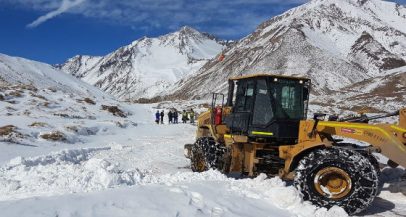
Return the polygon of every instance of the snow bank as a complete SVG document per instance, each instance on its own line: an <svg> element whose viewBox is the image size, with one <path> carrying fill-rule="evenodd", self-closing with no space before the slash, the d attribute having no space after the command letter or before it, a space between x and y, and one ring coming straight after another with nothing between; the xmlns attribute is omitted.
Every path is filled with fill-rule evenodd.
<svg viewBox="0 0 406 217"><path fill-rule="evenodd" d="M111 148L95 148L91 149L68 150L55 153L50 155L27 159L20 157L13 159L6 165L0 168L0 194L1 192L0 200L16 199L42 195L50 195L77 192L85 192L99 190L122 185L133 185L141 181L140 174L137 170L131 171L124 171L119 169L118 165L103 159L93 158L92 154L97 151L108 150Z"/></svg>
<svg viewBox="0 0 406 217"><path fill-rule="evenodd" d="M280 178L267 179L266 175L261 175L254 179L244 179L238 180L229 178L217 171L211 170L203 173L183 172L178 172L174 174L165 174L161 175L137 169L127 170L121 169L119 164L100 157L99 152L123 151L123 147L115 144L110 148L94 148L74 150L67 150L40 157L26 159L21 157L13 159L0 169L0 179L1 193L0 200L11 200L44 195L48 196L79 192L93 192L105 189L136 185L145 187L158 185L173 192L181 192L181 186L194 184L220 186L220 190L247 200L254 199L263 201L280 209L287 210L294 215L303 216L346 216L345 210L335 207L329 210L323 208L319 209L307 202L303 202L299 193L293 186L287 186ZM205 207L200 194L194 191L184 193L191 197L191 204L202 209Z"/></svg>

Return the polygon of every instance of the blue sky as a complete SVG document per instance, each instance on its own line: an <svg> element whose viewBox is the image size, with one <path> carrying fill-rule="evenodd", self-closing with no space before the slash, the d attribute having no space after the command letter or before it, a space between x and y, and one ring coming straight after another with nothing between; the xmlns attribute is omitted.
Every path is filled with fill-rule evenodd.
<svg viewBox="0 0 406 217"><path fill-rule="evenodd" d="M223 39L238 39L250 33L262 22L291 8L307 2L307 0L0 0L0 53L27 58L52 64L62 63L67 59L77 54L98 55L104 55L143 36L154 37L178 30L181 26L188 25L202 31L211 33ZM406 4L406 0L396 0L397 3Z"/></svg>

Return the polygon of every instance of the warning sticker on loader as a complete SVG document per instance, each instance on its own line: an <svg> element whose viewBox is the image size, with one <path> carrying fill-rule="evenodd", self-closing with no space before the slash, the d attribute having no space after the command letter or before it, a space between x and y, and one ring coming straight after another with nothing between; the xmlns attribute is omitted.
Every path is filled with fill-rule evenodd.
<svg viewBox="0 0 406 217"><path fill-rule="evenodd" d="M363 135L363 131L362 130L358 130L349 128L341 128L341 132L343 133L352 134L359 135Z"/></svg>

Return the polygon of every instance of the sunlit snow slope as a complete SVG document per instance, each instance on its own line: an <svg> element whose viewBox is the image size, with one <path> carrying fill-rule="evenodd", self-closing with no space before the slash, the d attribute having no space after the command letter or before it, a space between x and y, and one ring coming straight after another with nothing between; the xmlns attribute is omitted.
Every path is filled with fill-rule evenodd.
<svg viewBox="0 0 406 217"><path fill-rule="evenodd" d="M0 54L0 82L14 85L21 84L29 84L34 86L37 88L51 88L73 94L79 95L83 97L90 96L108 96L98 89L84 82L82 82L78 79L64 73L47 64L17 57L12 57L4 54Z"/></svg>
<svg viewBox="0 0 406 217"><path fill-rule="evenodd" d="M192 74L198 70L209 60L221 52L223 48L223 42L217 41L214 37L207 34L201 33L196 30L189 27L184 27L180 30L157 38L149 38L145 37L119 49L103 57L77 56L70 59L64 64L59 66L61 69L121 99L128 99L151 98L156 96L187 75Z"/></svg>

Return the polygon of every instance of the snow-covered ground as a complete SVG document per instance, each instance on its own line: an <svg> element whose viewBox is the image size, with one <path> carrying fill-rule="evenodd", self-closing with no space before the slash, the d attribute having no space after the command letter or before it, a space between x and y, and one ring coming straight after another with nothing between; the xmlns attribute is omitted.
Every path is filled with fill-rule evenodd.
<svg viewBox="0 0 406 217"><path fill-rule="evenodd" d="M49 66L31 61L0 55L0 216L13 217L35 217L124 216L177 216L181 217L202 216L235 216L240 217L257 216L339 216L348 216L341 208L335 207L329 210L315 207L308 202L304 202L296 189L278 178L269 179L262 175L254 179L236 179L227 177L216 171L197 173L190 172L189 162L183 155L183 144L193 143L196 127L189 124L167 125L155 125L154 120L154 113L158 110L173 108L180 110L193 108L198 112L204 111L207 106L207 101L177 102L167 102L151 105L130 105L118 102L99 90ZM387 183L381 195L367 212L371 216L398 216L406 213L406 187L400 182L396 182L405 170L385 169L383 178Z"/></svg>
<svg viewBox="0 0 406 217"><path fill-rule="evenodd" d="M126 118L118 117L100 109L100 101L96 105L79 103L66 98L59 103L68 108L85 107L87 112L93 113L93 118L76 119L51 115L60 107L51 107L46 109L35 107L30 108L31 115L24 115L27 104L32 97L23 92L22 97L14 99L20 106L15 106L13 111L5 110L0 112L1 126L11 124L17 127L14 140L0 142L0 202L1 216L149 216L242 216L347 216L341 208L335 207L329 210L316 207L307 202L303 202L297 190L277 178L267 179L264 175L254 179L234 179L225 176L216 171L210 171L203 173L192 173L189 167L189 162L183 155L183 145L194 141L195 126L187 124L171 125L156 125L153 121L154 113L159 105L120 105L130 115ZM373 216L402 216L406 211L406 193L399 183L386 184L383 192L366 214ZM59 141L48 141L38 136L52 129L60 130L68 139ZM384 174L388 181L397 179L393 174L399 175L405 171L385 169ZM76 115L87 117L86 111L65 111L68 116ZM52 103L50 95L60 98L62 93L54 92L48 94L44 91L43 95ZM27 127L34 122L46 123L45 127ZM72 125L76 126L75 130L69 130ZM179 106L177 103L169 106ZM0 102L5 105L9 102Z"/></svg>

